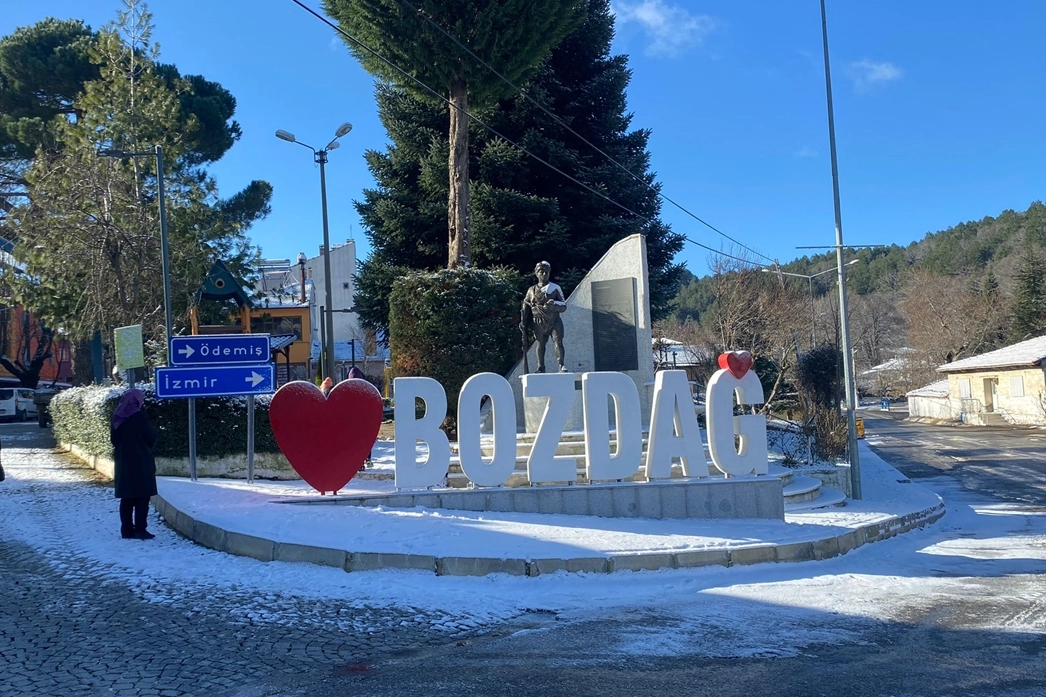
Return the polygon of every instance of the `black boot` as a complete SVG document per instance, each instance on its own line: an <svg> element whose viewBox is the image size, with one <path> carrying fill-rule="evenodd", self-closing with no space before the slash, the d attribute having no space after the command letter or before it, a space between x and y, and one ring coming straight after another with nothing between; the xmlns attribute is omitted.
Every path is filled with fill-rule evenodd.
<svg viewBox="0 0 1046 697"><path fill-rule="evenodd" d="M141 497L133 500L134 537L143 540L153 539L156 536L147 531L147 527L149 507L149 497Z"/></svg>

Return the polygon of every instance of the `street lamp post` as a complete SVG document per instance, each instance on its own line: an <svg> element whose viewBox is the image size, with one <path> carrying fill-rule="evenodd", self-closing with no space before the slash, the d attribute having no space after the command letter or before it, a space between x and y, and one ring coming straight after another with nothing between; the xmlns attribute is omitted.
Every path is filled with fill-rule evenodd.
<svg viewBox="0 0 1046 697"><path fill-rule="evenodd" d="M843 243L841 209L831 81L826 13L824 0L820 0L826 91L827 109L833 189L836 241L837 268L839 281L841 337L847 405L848 447L850 470L851 492L854 499L862 499L862 492L859 459L857 448L856 415L856 391L853 358L850 348L845 266L843 262Z"/></svg>
<svg viewBox="0 0 1046 697"><path fill-rule="evenodd" d="M812 281L817 277L829 273L836 272L838 269L829 269L810 275L781 271L775 268L764 267L759 270L769 273L777 273L781 275L808 279L809 294L811 310L811 350L815 345L815 327L816 319ZM858 263L859 259L855 259L845 264L846 267Z"/></svg>
<svg viewBox="0 0 1046 697"><path fill-rule="evenodd" d="M298 140L292 133L278 129L274 135L282 140L301 145L313 152L315 162L319 164L320 174L324 257L325 293L325 307L332 307L332 286L330 256L331 250L329 238L328 215L325 176L325 167L329 152L339 147L338 139L349 133L353 127L347 121L336 129L334 138L322 149L317 150ZM324 344L324 377L332 376L335 363L334 356L333 317L328 313L325 318L321 311L321 323L325 329Z"/></svg>
<svg viewBox="0 0 1046 697"><path fill-rule="evenodd" d="M116 149L103 149L98 151L98 156L120 159L139 157L155 157L157 172L158 204L159 208L162 268L165 315L165 326L168 351L172 332L172 312L170 266L168 237L165 204L163 153L162 146L156 144L154 152L144 151L127 151Z"/></svg>

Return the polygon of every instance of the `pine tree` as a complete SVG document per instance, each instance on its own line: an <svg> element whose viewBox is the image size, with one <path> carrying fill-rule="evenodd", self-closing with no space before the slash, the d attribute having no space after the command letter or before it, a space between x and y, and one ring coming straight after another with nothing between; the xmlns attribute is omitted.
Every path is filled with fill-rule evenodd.
<svg viewBox="0 0 1046 697"><path fill-rule="evenodd" d="M1022 256L1014 274L1014 282L1012 307L1013 325L1011 338L1016 342L1046 334L1046 269L1045 265L1046 261L1040 253L1033 248L1028 248Z"/></svg>
<svg viewBox="0 0 1046 697"><path fill-rule="evenodd" d="M435 90L449 100L447 221L449 236L447 268L471 264L469 182L469 119L466 112L485 109L511 89L446 35L452 37L498 69L510 82L526 80L557 43L574 27L578 0L461 0L451 3L431 0L325 0L325 10L352 36L380 53L380 59L350 40L346 43L367 71L426 100L434 99L428 89ZM387 60L428 87L422 87L385 62Z"/></svg>
<svg viewBox="0 0 1046 697"><path fill-rule="evenodd" d="M0 39L0 226L8 209L26 194L25 172L39 153L53 155L66 145L58 136L62 123L78 122L83 117L82 100L86 85L99 79L102 64L93 57L99 49L100 34L79 20L46 19L33 25L20 28ZM154 62L150 70L178 96L177 130L185 136L185 147L181 157L187 164L195 166L217 161L240 137L240 127L232 118L237 103L232 95L220 85L197 75L182 77L176 66Z"/></svg>
<svg viewBox="0 0 1046 697"><path fill-rule="evenodd" d="M579 180L606 194L604 199L573 182L478 126L473 128L471 153L472 191L472 258L480 266L511 266L528 279L537 260L549 260L558 283L569 293L613 243L633 233L647 235L652 310L656 318L667 316L682 267L672 263L684 240L660 221L659 186L649 171L648 130L631 130L625 95L629 77L626 57L609 54L614 22L606 0L589 0L583 4L583 23L552 51L524 92L634 174L623 171L520 94L500 101L485 120L500 133ZM447 150L445 114L395 87L377 87L379 111L392 143L385 152L368 151L367 162L378 184L356 205L374 250L359 271L356 305L366 326L387 329L387 300L393 280L407 269L437 269L441 263L441 206L447 195L446 179L439 175L439 165ZM607 197L638 213L638 217L608 202Z"/></svg>
<svg viewBox="0 0 1046 697"><path fill-rule="evenodd" d="M147 335L162 337L164 315L155 158L151 156L122 159L99 157L98 150L113 149L151 153L154 145L163 145L173 299L176 317L184 317L195 292L215 258L222 258L237 274L246 272L258 254L243 234L250 223L267 213L271 186L257 181L227 200L218 199L214 181L197 165L197 120L183 121L184 80L169 85L170 74L156 71L156 48L151 42L151 17L143 2L129 0L115 24L101 31L89 50L100 77L87 83L73 102L78 118L56 120L53 125L57 148L39 152L25 174L31 201L12 212L10 226L18 240L14 255L26 265L26 273L14 279L18 298L75 341L101 329L106 336L116 326L144 324Z"/></svg>

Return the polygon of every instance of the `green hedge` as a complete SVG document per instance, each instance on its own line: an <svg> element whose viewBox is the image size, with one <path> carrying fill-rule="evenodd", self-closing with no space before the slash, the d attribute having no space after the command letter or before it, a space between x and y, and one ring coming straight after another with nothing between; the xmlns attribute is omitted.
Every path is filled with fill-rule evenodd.
<svg viewBox="0 0 1046 697"><path fill-rule="evenodd" d="M112 414L125 388L89 386L69 389L56 394L49 405L54 425L54 433L57 440L78 446L89 454L110 457L112 452L109 436L109 426ZM219 457L246 452L247 414L245 397L196 399L196 444L198 457ZM188 457L188 414L187 399L156 400L153 384L138 385L145 393L145 410L161 433L155 455L162 457L181 458ZM269 396L255 397L255 451L259 453L278 453L279 449L274 438L268 416Z"/></svg>
<svg viewBox="0 0 1046 697"><path fill-rule="evenodd" d="M519 274L509 269L481 270L470 267L428 272L411 273L396 280L389 301L391 363L395 377L426 376L438 380L446 391L449 417L456 413L458 395L465 380L474 374L486 371L505 374L521 355L521 338L518 330L521 280Z"/></svg>

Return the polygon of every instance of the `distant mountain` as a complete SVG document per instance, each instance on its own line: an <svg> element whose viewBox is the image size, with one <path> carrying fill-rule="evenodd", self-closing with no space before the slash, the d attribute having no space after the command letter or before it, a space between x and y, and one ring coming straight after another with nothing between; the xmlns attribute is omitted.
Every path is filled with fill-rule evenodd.
<svg viewBox="0 0 1046 697"><path fill-rule="evenodd" d="M1037 200L1024 212L1006 210L995 218L989 216L977 221L968 221L938 232L929 233L921 240L904 247L893 245L873 248L847 249L845 255L848 260L856 258L861 262L847 268L850 291L862 295L901 288L911 271L922 269L941 276L979 276L991 271L1003 290L1008 290L1012 283L1014 273L1023 252L1046 249L1046 205ZM713 302L711 277L696 278L691 273L689 280L683 283L676 297L676 318L681 321L690 318L697 319ZM783 265L782 271L805 275L811 275L836 267L835 251L813 256L806 256ZM814 291L817 296L826 292L832 280L832 273L814 278Z"/></svg>

